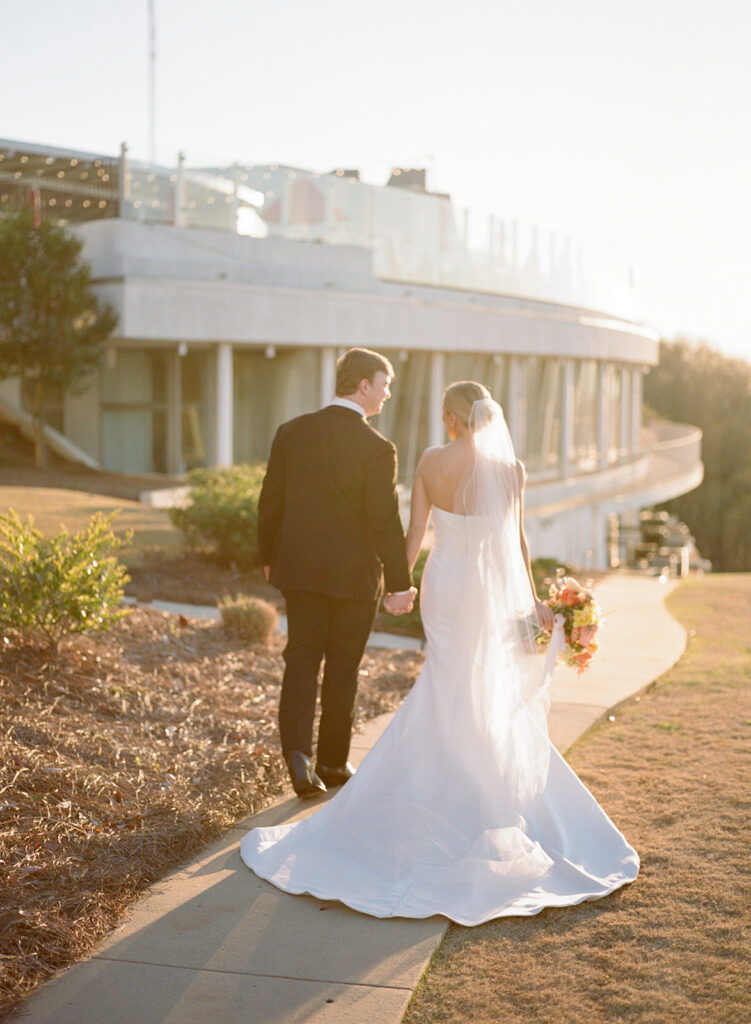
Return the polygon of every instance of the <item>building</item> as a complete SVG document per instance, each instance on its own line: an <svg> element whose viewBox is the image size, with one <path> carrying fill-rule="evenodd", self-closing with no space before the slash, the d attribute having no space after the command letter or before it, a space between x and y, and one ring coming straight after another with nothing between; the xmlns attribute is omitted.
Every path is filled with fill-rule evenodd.
<svg viewBox="0 0 751 1024"><path fill-rule="evenodd" d="M325 403L333 395L336 355L353 344L374 348L388 356L396 368L393 397L375 423L399 448L401 480L407 490L420 452L428 444L442 443L441 398L445 384L465 378L483 380L503 406L517 450L528 468L527 527L534 552L591 568L615 563L622 554L624 527L636 522L639 510L690 490L702 481L701 433L690 425L642 423L642 378L658 358L658 338L638 320L629 283L592 270L572 242L511 221L457 215L448 197L427 192L421 171L396 168L388 186L367 185L351 169L322 174L281 166L188 169L182 157L175 169L133 163L126 153L111 158L0 140L0 212L32 200L44 215L68 220L82 238L97 293L117 310L120 323L95 380L83 396L62 398L52 420L67 447L98 466L125 472L181 473L192 467L264 459L279 422ZM23 417L23 396L13 380L0 389L5 414Z"/></svg>

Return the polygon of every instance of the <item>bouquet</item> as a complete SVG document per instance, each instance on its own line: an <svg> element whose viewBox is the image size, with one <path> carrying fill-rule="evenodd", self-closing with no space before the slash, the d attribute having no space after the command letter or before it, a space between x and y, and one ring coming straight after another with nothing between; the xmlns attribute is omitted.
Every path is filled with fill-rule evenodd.
<svg viewBox="0 0 751 1024"><path fill-rule="evenodd" d="M563 618L566 645L559 657L564 663L575 668L580 675L589 665L598 648L596 637L601 618L600 611L591 589L581 586L575 579L564 575L561 568L549 588L549 597L544 601L555 614L560 614ZM536 642L542 647L547 647L550 642L550 633L540 632Z"/></svg>

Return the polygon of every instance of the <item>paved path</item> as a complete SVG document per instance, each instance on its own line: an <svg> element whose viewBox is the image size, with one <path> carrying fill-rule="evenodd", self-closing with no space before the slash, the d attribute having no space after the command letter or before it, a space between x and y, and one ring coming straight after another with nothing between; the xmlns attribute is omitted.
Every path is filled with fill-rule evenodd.
<svg viewBox="0 0 751 1024"><path fill-rule="evenodd" d="M413 990L446 929L447 920L437 917L422 921L368 918L336 903L285 894L253 875L239 860L239 839L253 825L282 823L316 810L289 795L265 812L234 827L191 863L167 877L135 905L129 921L116 930L88 961L80 963L30 997L12 1021L27 1024L359 1024L399 1024ZM685 647L685 633L664 608L663 600L672 585L637 576L611 576L597 586L598 599L606 617L600 654L584 677L559 667L552 685L551 737L562 750L673 664ZM353 761L359 762L391 718L387 715L371 721L353 742Z"/></svg>

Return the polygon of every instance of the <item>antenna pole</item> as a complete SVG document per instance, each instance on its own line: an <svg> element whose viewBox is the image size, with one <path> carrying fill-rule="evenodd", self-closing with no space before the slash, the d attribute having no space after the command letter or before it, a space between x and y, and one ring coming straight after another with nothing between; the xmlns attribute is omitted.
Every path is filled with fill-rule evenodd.
<svg viewBox="0 0 751 1024"><path fill-rule="evenodd" d="M153 165L156 161L156 42L155 19L155 0L147 0L148 6L149 65L149 123L150 161Z"/></svg>

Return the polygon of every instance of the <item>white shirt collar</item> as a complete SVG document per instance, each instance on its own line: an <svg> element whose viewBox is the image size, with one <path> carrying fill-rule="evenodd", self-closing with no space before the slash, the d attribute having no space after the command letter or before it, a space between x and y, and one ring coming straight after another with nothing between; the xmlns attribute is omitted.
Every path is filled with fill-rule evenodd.
<svg viewBox="0 0 751 1024"><path fill-rule="evenodd" d="M365 411L360 405L348 399L336 396L329 404L330 405L339 406L350 409L360 414L364 419L366 415Z"/></svg>

